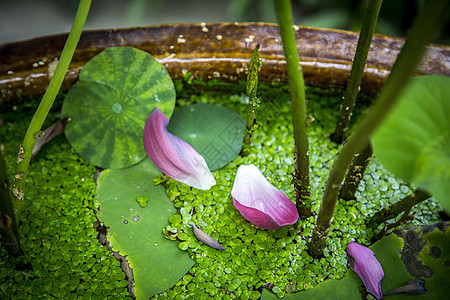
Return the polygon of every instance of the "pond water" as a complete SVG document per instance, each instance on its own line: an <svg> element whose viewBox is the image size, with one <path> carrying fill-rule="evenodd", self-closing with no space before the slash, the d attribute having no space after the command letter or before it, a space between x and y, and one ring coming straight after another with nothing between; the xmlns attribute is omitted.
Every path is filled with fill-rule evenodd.
<svg viewBox="0 0 450 300"><path fill-rule="evenodd" d="M309 128L311 175L311 191L313 216L298 223L298 230L292 226L273 231L261 230L243 218L235 208L230 194L237 168L243 164L255 164L272 184L294 201L295 195L292 184L293 160L293 143L289 97L286 86L278 85L260 87L261 104L257 112L258 127L254 133L250 153L247 157L237 157L226 166L213 172L217 184L207 191L194 189L170 179L165 181L167 194L177 210L176 215L166 222L170 230L184 234L179 236L179 247L188 253L195 264L171 289L154 297L176 299L189 296L194 299L226 298L258 299L265 287L280 297L288 293L310 289L325 280L341 278L347 270L346 244L354 241L367 246L378 229L366 223L366 219L382 208L396 202L411 193L411 187L390 175L374 157L356 194L357 201L339 201L323 257L315 260L307 254L307 240L311 237L315 218L329 171L339 149L329 138L334 129L342 95L342 91L326 91L315 88L307 89L308 112L314 119ZM46 296L56 298L75 299L79 297L97 299L127 298L127 281L119 263L105 246L99 243L94 225L99 223L96 214L99 204L95 197L95 167L81 158L70 146L62 135L43 147L31 164L27 185L24 210L21 216L20 237L26 256L16 259L9 257L4 249L0 249L0 296L13 295L20 300ZM0 129L0 135L5 146L5 156L8 174L13 174L17 149L37 105L38 101L30 101L25 105L17 107L13 113L2 112L3 124ZM236 86L229 95L213 90L202 94L192 87L184 91L181 83L177 85L177 105L181 107L198 102L215 102L230 108L244 116L246 108L241 86ZM432 198L413 208L414 219L406 225L432 224L439 221L437 203ZM219 251L199 243L193 234L189 222L194 223L225 247L227 251ZM57 102L44 127L52 124L58 117L61 101ZM356 117L363 115L370 99L362 97L355 113Z"/></svg>

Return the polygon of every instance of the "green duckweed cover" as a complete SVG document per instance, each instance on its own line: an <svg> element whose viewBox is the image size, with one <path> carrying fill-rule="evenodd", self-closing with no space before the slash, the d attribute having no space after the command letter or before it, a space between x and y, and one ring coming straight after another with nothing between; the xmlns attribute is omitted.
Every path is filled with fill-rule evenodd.
<svg viewBox="0 0 450 300"><path fill-rule="evenodd" d="M309 290L325 280L342 278L348 271L345 246L352 240L367 246L377 229L365 223L365 216L369 217L378 210L397 201L410 193L411 188L386 172L375 159L369 166L357 194L358 201L339 201L323 258L315 260L307 254L307 240L312 234L314 216L300 223L300 234L293 226L274 231L260 230L245 220L233 206L230 193L237 167L242 164L256 164L271 183L294 199L294 193L291 182L293 144L287 88L278 86L271 89L260 88L262 103L257 115L259 126L254 135L250 155L245 158L239 156L226 166L213 172L217 183L210 191L195 190L165 177L159 177L159 181L167 185L166 193L176 209L168 219L165 227L160 231L175 233L180 248L188 253L195 264L172 288L154 297L158 299L212 299L259 299L265 289L279 297L298 291ZM10 258L4 249L0 249L0 298L29 299L45 298L74 299L86 297L93 299L124 299L128 296L127 281L118 261L113 257L107 248L98 242L94 225L97 221L96 212L100 205L95 199L94 167L79 156L62 136L44 146L31 165L26 194L26 208L21 217L20 237L26 256L18 259ZM327 137L333 130L341 98L315 89L308 89L308 108L315 120L309 127L313 211L317 212L323 186L338 149ZM0 128L5 148L9 174L13 173L17 146L36 107L36 102L19 109L12 117L4 114L5 125ZM207 103L215 101L244 115L246 98L240 89L231 95L212 93L188 95L181 90L177 91L177 104L181 107L189 103ZM439 207L433 199L414 207L415 219L408 225L417 225L437 222ZM227 251L218 251L198 242L188 222L195 222L205 232L226 247ZM45 125L51 125L58 111L56 106L55 112ZM364 107L359 107L359 114L364 114ZM183 85L176 82L177 89Z"/></svg>

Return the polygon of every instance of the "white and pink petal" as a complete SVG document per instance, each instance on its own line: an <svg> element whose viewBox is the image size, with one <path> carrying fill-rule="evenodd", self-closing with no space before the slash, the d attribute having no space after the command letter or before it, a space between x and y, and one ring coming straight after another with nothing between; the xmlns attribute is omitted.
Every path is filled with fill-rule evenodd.
<svg viewBox="0 0 450 300"><path fill-rule="evenodd" d="M148 118L145 124L144 133L144 146L148 155L157 168L166 175L176 180L199 189L205 190L209 190L216 182L203 157L191 146L188 143L167 131L169 120L157 107L153 111Z"/></svg>
<svg viewBox="0 0 450 300"><path fill-rule="evenodd" d="M296 207L286 195L271 184L267 180L257 167L253 165L241 165L237 172L231 194L233 198L233 202L235 206L240 212L243 217L258 227L264 229L277 229L295 223L298 219L298 213Z"/></svg>

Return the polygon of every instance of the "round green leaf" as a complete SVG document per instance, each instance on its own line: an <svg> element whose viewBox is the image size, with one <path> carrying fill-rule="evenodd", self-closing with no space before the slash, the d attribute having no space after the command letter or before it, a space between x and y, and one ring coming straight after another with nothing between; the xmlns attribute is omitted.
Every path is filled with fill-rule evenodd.
<svg viewBox="0 0 450 300"><path fill-rule="evenodd" d="M142 140L145 121L156 106L169 118L172 113L175 102L175 92L172 80L165 68L148 53L131 47L114 47L105 50L93 58L85 65L80 74L80 80L71 88L64 101L61 113L70 120L67 124L65 130L66 137L74 149L85 159L97 166L116 169L130 166L142 160L146 155Z"/></svg>
<svg viewBox="0 0 450 300"><path fill-rule="evenodd" d="M191 145L197 152L203 156L208 166L211 170L215 170L224 166L234 159L239 153L241 149L245 127L245 121L239 114L227 108L218 105L205 103L199 103L176 110L175 110L168 127L168 131L182 139Z"/></svg>
<svg viewBox="0 0 450 300"><path fill-rule="evenodd" d="M408 89L403 93L399 102L387 119L373 137L372 142L377 157L387 169L397 176L427 190L435 196L448 211L450 211L450 184L450 140L450 102L448 98L450 91L450 77L432 75L412 79Z"/></svg>

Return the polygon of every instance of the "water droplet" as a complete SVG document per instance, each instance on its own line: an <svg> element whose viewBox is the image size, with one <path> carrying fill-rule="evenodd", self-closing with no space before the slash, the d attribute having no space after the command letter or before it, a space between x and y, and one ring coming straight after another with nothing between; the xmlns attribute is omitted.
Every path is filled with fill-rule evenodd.
<svg viewBox="0 0 450 300"><path fill-rule="evenodd" d="M154 97L156 102L160 102L160 100L158 96L158 95L155 94Z"/></svg>
<svg viewBox="0 0 450 300"><path fill-rule="evenodd" d="M132 219L134 222L138 222L140 220L140 216L138 215L136 215L132 217Z"/></svg>
<svg viewBox="0 0 450 300"><path fill-rule="evenodd" d="M124 224L128 224L128 220L124 220L123 222Z"/></svg>
<svg viewBox="0 0 450 300"><path fill-rule="evenodd" d="M119 114L120 113L123 111L122 105L119 103L114 103L112 107L112 109L114 112Z"/></svg>
<svg viewBox="0 0 450 300"><path fill-rule="evenodd" d="M158 244L156 243L154 243L154 246L158 246Z"/></svg>

